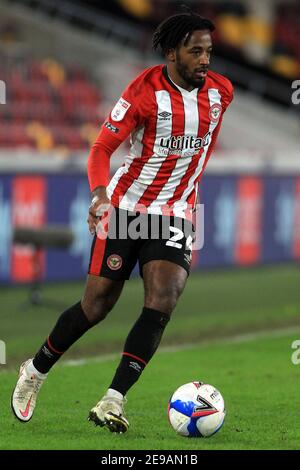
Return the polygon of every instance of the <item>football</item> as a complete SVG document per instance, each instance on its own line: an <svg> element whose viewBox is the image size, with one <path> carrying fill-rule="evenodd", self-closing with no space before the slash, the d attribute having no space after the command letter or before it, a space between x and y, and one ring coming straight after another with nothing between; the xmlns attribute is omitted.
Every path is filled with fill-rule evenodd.
<svg viewBox="0 0 300 470"><path fill-rule="evenodd" d="M174 392L169 401L168 408L168 416L170 424L177 434L187 437L209 437L216 433L223 425L225 417L225 405L224 400L221 394L214 386L197 381L182 385Z"/></svg>

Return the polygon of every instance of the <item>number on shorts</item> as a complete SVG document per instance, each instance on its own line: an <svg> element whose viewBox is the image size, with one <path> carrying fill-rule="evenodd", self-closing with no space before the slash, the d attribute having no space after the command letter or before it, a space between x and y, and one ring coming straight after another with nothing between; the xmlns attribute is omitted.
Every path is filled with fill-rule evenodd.
<svg viewBox="0 0 300 470"><path fill-rule="evenodd" d="M175 234L166 242L166 246L169 246L174 247L180 249L182 248L182 244L180 243L176 243L184 237L184 233L179 228L170 226L169 228L170 232L172 232Z"/></svg>

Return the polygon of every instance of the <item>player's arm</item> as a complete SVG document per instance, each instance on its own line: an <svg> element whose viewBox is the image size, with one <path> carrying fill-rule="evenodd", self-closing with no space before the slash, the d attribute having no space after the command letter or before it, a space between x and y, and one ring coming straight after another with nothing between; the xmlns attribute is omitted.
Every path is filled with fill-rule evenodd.
<svg viewBox="0 0 300 470"><path fill-rule="evenodd" d="M130 86L124 93L105 121L101 128L97 138L91 149L88 159L88 177L92 198L87 221L90 231L93 235L100 216L108 209L110 202L107 196L106 189L109 182L110 168L110 158L113 153L128 136L139 124L141 118L139 110L135 104L135 99L132 95Z"/></svg>

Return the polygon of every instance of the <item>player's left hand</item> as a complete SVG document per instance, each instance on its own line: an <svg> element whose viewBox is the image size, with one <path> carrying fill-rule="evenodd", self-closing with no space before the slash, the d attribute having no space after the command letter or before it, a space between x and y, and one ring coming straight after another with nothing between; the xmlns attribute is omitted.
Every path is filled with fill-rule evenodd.
<svg viewBox="0 0 300 470"><path fill-rule="evenodd" d="M101 231L104 230L101 223L101 218L105 212L108 212L111 204L109 199L108 199L105 187L97 187L93 192L93 198L89 207L89 211L87 221L89 228L90 233L93 235L99 230Z"/></svg>

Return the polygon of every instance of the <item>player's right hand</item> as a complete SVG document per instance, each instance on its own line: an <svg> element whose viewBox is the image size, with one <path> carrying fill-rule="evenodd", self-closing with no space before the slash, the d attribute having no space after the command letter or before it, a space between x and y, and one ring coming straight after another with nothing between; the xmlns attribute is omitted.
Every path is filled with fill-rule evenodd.
<svg viewBox="0 0 300 470"><path fill-rule="evenodd" d="M102 229L99 226L101 217L104 213L108 211L111 204L107 196L105 187L100 187L93 191L92 197L93 196L89 209L87 221L89 228L90 234L94 235L98 229Z"/></svg>

